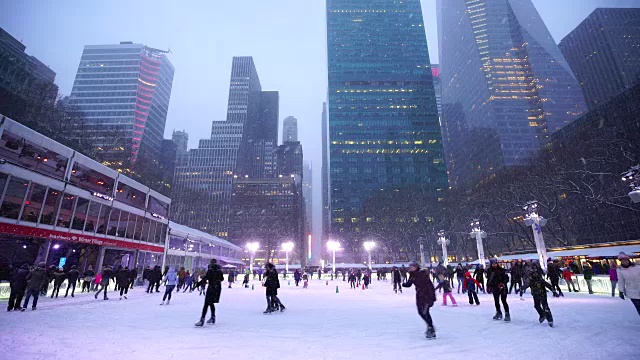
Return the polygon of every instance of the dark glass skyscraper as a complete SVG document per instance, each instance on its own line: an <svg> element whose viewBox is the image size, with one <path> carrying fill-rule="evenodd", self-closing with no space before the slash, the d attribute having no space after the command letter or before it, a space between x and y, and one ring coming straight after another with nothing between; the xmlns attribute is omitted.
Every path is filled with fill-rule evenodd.
<svg viewBox="0 0 640 360"><path fill-rule="evenodd" d="M560 48L579 81L583 91L587 105L592 109L604 103L640 79L640 8L599 8L595 10L558 44Z"/></svg>
<svg viewBox="0 0 640 360"><path fill-rule="evenodd" d="M530 0L438 0L437 5L443 111L442 122L450 184L454 186L470 186L493 174L501 167L521 165L527 162L548 139L549 135L584 114L586 108L579 84L535 8Z"/></svg>
<svg viewBox="0 0 640 360"><path fill-rule="evenodd" d="M329 93L329 125L332 234L345 241L357 240L367 215L363 213L363 205L379 190L399 190L419 185L429 190L436 202L437 191L447 187L447 179L433 81L421 9L420 0L391 1L387 0L327 0L328 73Z"/></svg>

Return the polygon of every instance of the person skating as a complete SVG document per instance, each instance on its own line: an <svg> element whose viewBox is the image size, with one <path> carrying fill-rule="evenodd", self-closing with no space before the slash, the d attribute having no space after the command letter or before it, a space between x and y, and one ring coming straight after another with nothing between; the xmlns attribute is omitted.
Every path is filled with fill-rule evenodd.
<svg viewBox="0 0 640 360"><path fill-rule="evenodd" d="M466 271L463 286L468 295L470 305L474 305L474 300L476 305L480 305L479 298L478 300L477 289L482 285L478 281L471 276L470 272Z"/></svg>
<svg viewBox="0 0 640 360"><path fill-rule="evenodd" d="M507 289L506 285L509 281L509 277L506 273L505 269L499 266L496 259L492 258L490 261L490 267L487 272L487 289L493 294L496 311L496 313L493 319L496 320L501 320L503 316L500 305L501 300L505 312L504 317L504 321L509 322L510 318L509 307L507 303Z"/></svg>
<svg viewBox="0 0 640 360"><path fill-rule="evenodd" d="M554 297L558 297L559 295L554 289L552 285L544 280L541 270L538 263L536 261L531 265L535 271L531 271L528 283L523 286L529 287L534 300L534 307L539 315L539 322L541 323L546 320L549 326L553 328L553 318L550 309L548 305L546 288L553 292Z"/></svg>
<svg viewBox="0 0 640 360"><path fill-rule="evenodd" d="M50 267L45 269L46 279L42 286L41 292L41 296L46 296L47 294L49 285L52 281L54 277L54 274L56 270L57 269L55 265L51 265Z"/></svg>
<svg viewBox="0 0 640 360"><path fill-rule="evenodd" d="M308 284L309 276L307 272L305 271L302 276L303 284L303 289L307 289L308 288Z"/></svg>
<svg viewBox="0 0 640 360"><path fill-rule="evenodd" d="M30 297L33 296L34 297L34 301L32 306L32 310L36 310L38 299L41 293L44 283L48 281L45 266L46 268L45 262L40 262L37 267L30 271L26 278L27 282L26 297L23 305L20 311L25 311L29 304Z"/></svg>
<svg viewBox="0 0 640 360"><path fill-rule="evenodd" d="M570 266L567 266L562 273L562 276L566 283L567 283L568 291L571 292L571 287L573 287L573 292L578 292L573 281L573 276L574 274L571 269Z"/></svg>
<svg viewBox="0 0 640 360"><path fill-rule="evenodd" d="M480 284L479 286L480 290L484 293L486 293L484 285L484 278L485 270L483 265L479 265L474 271L473 277L474 277L476 281Z"/></svg>
<svg viewBox="0 0 640 360"><path fill-rule="evenodd" d="M244 288L248 288L249 286L249 273L245 273L242 285Z"/></svg>
<svg viewBox="0 0 640 360"><path fill-rule="evenodd" d="M234 272L233 270L229 270L228 275L228 288L232 288L232 284L234 281Z"/></svg>
<svg viewBox="0 0 640 360"><path fill-rule="evenodd" d="M447 306L447 298L448 296L451 300L453 307L457 306L456 300L455 299L452 294L452 289L451 285L449 281L445 280L446 281L442 281L435 287L434 292L435 294L435 290L442 289L444 294L443 295L443 299L442 306Z"/></svg>
<svg viewBox="0 0 640 360"><path fill-rule="evenodd" d="M588 290L589 294L594 294L592 288L593 270L591 266L587 263L586 262L583 268L583 277L587 285Z"/></svg>
<svg viewBox="0 0 640 360"><path fill-rule="evenodd" d="M457 288L457 293L459 294L461 290L464 279L464 273L465 271L461 263L459 263L456 268L455 271L458 287Z"/></svg>
<svg viewBox="0 0 640 360"><path fill-rule="evenodd" d="M615 294L616 286L618 282L618 278L617 267L616 263L613 263L608 271L610 279L612 291L612 297L615 297Z"/></svg>
<svg viewBox="0 0 640 360"><path fill-rule="evenodd" d="M351 290L356 288L356 277L355 272L352 271L349 276L348 280L349 280Z"/></svg>
<svg viewBox="0 0 640 360"><path fill-rule="evenodd" d="M195 287L200 287L205 285L209 285L207 287L204 304L200 320L194 325L201 328L204 324L208 308L211 310L211 319L206 323L215 324L216 315L215 312L215 303L218 303L221 295L221 283L224 279L222 271L217 263L216 259L211 259L207 272L198 283Z"/></svg>
<svg viewBox="0 0 640 360"><path fill-rule="evenodd" d="M371 276L369 272L365 272L363 276L363 284L365 289L368 289L368 287L371 281Z"/></svg>
<svg viewBox="0 0 640 360"><path fill-rule="evenodd" d="M115 275L116 284L118 285L120 297L119 299L122 300L122 298L127 299L127 296L130 283L130 271L128 267L124 267L124 268L119 270Z"/></svg>
<svg viewBox="0 0 640 360"><path fill-rule="evenodd" d="M640 266L637 266L635 263L631 262L629 256L621 251L618 257L622 265L617 269L618 273L618 288L620 292L620 297L625 300L625 296L631 300L640 316Z"/></svg>
<svg viewBox="0 0 640 360"><path fill-rule="evenodd" d="M297 268L294 272L294 278L295 286L299 286L299 283L301 279L301 277L300 273L298 269Z"/></svg>
<svg viewBox="0 0 640 360"><path fill-rule="evenodd" d="M158 293L160 292L159 289L162 279L165 276L162 272L161 267L160 265L156 265L154 271L152 272L154 280L155 292ZM168 268L165 270L168 271Z"/></svg>
<svg viewBox="0 0 640 360"><path fill-rule="evenodd" d="M403 264L400 269L401 277L402 275L402 280L403 282L407 282L407 275L408 273L406 268Z"/></svg>
<svg viewBox="0 0 640 360"><path fill-rule="evenodd" d="M56 269L50 281L53 281L54 285L53 291L50 298L54 298L54 294L57 300L59 293L61 285L62 285L66 278L66 273L65 275L63 268L58 268L60 269Z"/></svg>
<svg viewBox="0 0 640 360"><path fill-rule="evenodd" d="M553 288L553 291L557 292L560 296L565 297L559 285L559 281L561 276L561 272L557 264L550 258L549 258L547 262L547 276Z"/></svg>
<svg viewBox="0 0 640 360"><path fill-rule="evenodd" d="M419 315L424 320L427 325L426 335L427 339L436 339L436 334L432 319L429 310L435 302L436 298L434 286L429 277L429 275L426 270L421 270L419 264L416 262L411 262L409 266L409 279L401 286L406 287L416 286L416 304Z"/></svg>
<svg viewBox="0 0 640 360"><path fill-rule="evenodd" d="M194 279L193 274L189 273L191 272L187 270L185 276L185 287L183 291L184 294L188 289L190 293L191 293L193 289L193 281Z"/></svg>
<svg viewBox="0 0 640 360"><path fill-rule="evenodd" d="M170 267L166 274L164 278L165 285L165 292L162 301L161 305L165 305L165 299L166 301L166 305L170 305L171 296L174 289L178 283L178 275L173 267Z"/></svg>
<svg viewBox="0 0 640 360"><path fill-rule="evenodd" d="M103 299L108 300L107 294L107 290L109 283L113 276L113 270L108 266L104 266L102 271L101 274L100 288L93 297L97 299L100 292L104 291L103 295L104 295Z"/></svg>
<svg viewBox="0 0 640 360"><path fill-rule="evenodd" d="M6 311L21 310L21 303L26 291L28 283L27 278L29 274L29 266L25 263L19 268L12 270L9 277L10 287L10 295L8 305Z"/></svg>
<svg viewBox="0 0 640 360"><path fill-rule="evenodd" d="M266 279L264 284L266 289L267 308L264 313L267 314L275 311L279 309L281 312L286 309L279 299L277 295L277 289L280 288L280 285L277 272L274 265L270 263L267 263L266 268Z"/></svg>
<svg viewBox="0 0 640 360"><path fill-rule="evenodd" d="M89 266L87 270L83 275L83 279L82 288L81 292L83 293L86 289L87 292L92 291L92 284L95 273L92 266Z"/></svg>
<svg viewBox="0 0 640 360"><path fill-rule="evenodd" d="M137 279L138 273L137 269L135 267L132 269L130 269L129 276L129 285L130 289L133 289L135 284L135 280Z"/></svg>
<svg viewBox="0 0 640 360"><path fill-rule="evenodd" d="M185 284L185 281L186 271L184 267L180 267L180 268L177 273L178 278L177 287L177 292L179 292Z"/></svg>
<svg viewBox="0 0 640 360"><path fill-rule="evenodd" d="M393 288L395 293L399 292L402 293L402 288L401 283L402 285L402 279L401 274L398 268L394 266L392 271L393 283Z"/></svg>
<svg viewBox="0 0 640 360"><path fill-rule="evenodd" d="M72 288L71 295L71 297L74 297L74 293L76 288L76 284L78 281L80 274L78 270L76 265L73 265L66 275L68 282L67 288L65 294L65 299L69 294L69 289Z"/></svg>
<svg viewBox="0 0 640 360"><path fill-rule="evenodd" d="M515 288L516 295L521 291L523 283L524 267L523 263L518 259L514 264L510 272L511 274L511 279L509 288L508 292L510 295Z"/></svg>

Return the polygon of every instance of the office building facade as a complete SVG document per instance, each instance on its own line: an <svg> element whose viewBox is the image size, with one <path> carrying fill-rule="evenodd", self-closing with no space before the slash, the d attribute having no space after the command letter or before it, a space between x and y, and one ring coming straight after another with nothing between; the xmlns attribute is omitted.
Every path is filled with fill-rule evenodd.
<svg viewBox="0 0 640 360"><path fill-rule="evenodd" d="M442 123L450 185L468 187L490 176L503 166L515 166L524 164L548 141L549 135L581 116L586 110L580 86L567 62L555 43L531 0L438 0L437 4L440 59L440 75L442 87L443 116Z"/></svg>
<svg viewBox="0 0 640 360"><path fill-rule="evenodd" d="M599 8L595 10L559 43L559 47L581 85L587 105L591 110L606 102L634 83L640 80L640 18L640 8Z"/></svg>
<svg viewBox="0 0 640 360"><path fill-rule="evenodd" d="M420 4L419 0L396 1L376 0L327 0L328 82L329 83L328 128L330 164L331 236L337 236L347 244L354 244L368 216L362 210L365 203L380 190L397 190L419 186L425 189L436 202L440 190L444 190L448 185L433 80Z"/></svg>
<svg viewBox="0 0 640 360"><path fill-rule="evenodd" d="M292 116L287 116L283 121L283 141L285 142L298 141L298 134L297 119Z"/></svg>

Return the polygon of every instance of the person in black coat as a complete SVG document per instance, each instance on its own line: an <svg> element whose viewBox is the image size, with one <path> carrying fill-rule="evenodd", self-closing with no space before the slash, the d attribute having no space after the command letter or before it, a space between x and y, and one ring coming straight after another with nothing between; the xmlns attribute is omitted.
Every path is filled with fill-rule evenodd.
<svg viewBox="0 0 640 360"><path fill-rule="evenodd" d="M129 286L132 290L133 289L135 281L137 278L138 273L136 268L134 266L134 268L130 270L129 277Z"/></svg>
<svg viewBox="0 0 640 360"><path fill-rule="evenodd" d="M485 293L484 280L484 278L485 270L483 265L479 265L474 271L473 275L476 280L480 284L479 287L482 292Z"/></svg>
<svg viewBox="0 0 640 360"><path fill-rule="evenodd" d="M83 275L84 279L83 280L82 287L82 291L80 292L84 292L86 287L87 292L92 291L93 285L93 280L95 276L95 273L92 266L89 266L89 267L85 272Z"/></svg>
<svg viewBox="0 0 640 360"><path fill-rule="evenodd" d="M400 272L397 267L394 266L392 271L393 281L393 289L396 294L399 290L399 292L402 293L402 285L401 287L402 281L402 276Z"/></svg>
<svg viewBox="0 0 640 360"><path fill-rule="evenodd" d="M102 272L102 278L100 284L101 288L98 290L94 296L96 300L97 299L100 292L104 291L104 300L108 300L107 293L107 288L111 279L112 279L113 275L113 271L110 267L106 266L104 266Z"/></svg>
<svg viewBox="0 0 640 360"><path fill-rule="evenodd" d="M154 270L152 274L154 281L155 288L157 293L159 293L159 287L162 279L168 270L168 265L165 269L164 274L163 273L160 265L156 265Z"/></svg>
<svg viewBox="0 0 640 360"><path fill-rule="evenodd" d="M511 270L511 280L508 293L511 294L515 287L515 292L518 293L522 290L523 282L524 267L521 261L519 260L514 263L514 264Z"/></svg>
<svg viewBox="0 0 640 360"><path fill-rule="evenodd" d="M487 290L493 294L496 310L496 315L492 318L495 320L502 320L502 312L500 306L500 301L502 301L505 313L504 321L509 322L510 318L509 307L507 303L507 285L509 278L504 268L500 267L495 259L490 260L491 265L487 272Z"/></svg>
<svg viewBox="0 0 640 360"><path fill-rule="evenodd" d="M60 268L54 271L52 278L51 277L50 281L53 281L54 285L53 291L51 297L52 298L53 298L55 294L55 298L58 298L59 291L62 284L66 278L66 275L63 270L64 269Z"/></svg>
<svg viewBox="0 0 640 360"><path fill-rule="evenodd" d="M557 292L560 296L564 297L564 296L559 285L559 281L561 277L561 271L557 264L549 257L547 264L547 276L552 286L552 290Z"/></svg>
<svg viewBox="0 0 640 360"><path fill-rule="evenodd" d="M71 292L71 297L74 297L74 293L76 288L76 284L80 275L76 265L73 265L66 275L68 282L68 284L65 295L65 299L67 297L69 293L69 289L71 288L73 289Z"/></svg>
<svg viewBox="0 0 640 360"><path fill-rule="evenodd" d="M27 286L27 277L29 273L29 269L27 264L25 263L18 269L13 269L9 276L10 288L11 290L8 304L7 311L17 310L21 310L20 305L25 293Z"/></svg>
<svg viewBox="0 0 640 360"><path fill-rule="evenodd" d="M44 285L48 281L46 272L45 268L46 266L44 262L40 262L36 268L30 271L26 278L27 282L27 286L26 297L23 305L20 311L24 311L28 306L31 295L35 298L32 306L32 310L36 310L37 302Z"/></svg>
<svg viewBox="0 0 640 360"><path fill-rule="evenodd" d="M280 285L277 272L274 265L270 263L267 263L266 268L267 269L266 278L264 285L266 287L266 291L267 309L263 312L266 314L273 312L277 310L284 311L286 308L281 302L277 295L277 289L280 288Z"/></svg>
<svg viewBox="0 0 640 360"><path fill-rule="evenodd" d="M55 270L56 272L56 267L53 265L48 268L45 268L46 281L42 284L41 295L45 297L48 291L48 287L54 276Z"/></svg>
<svg viewBox="0 0 640 360"><path fill-rule="evenodd" d="M115 276L116 282L117 285L120 290L120 301L122 298L124 293L124 298L127 299L127 295L129 287L130 281L130 271L128 267L124 267L126 268L121 269L117 272Z"/></svg>
<svg viewBox="0 0 640 360"><path fill-rule="evenodd" d="M410 287L414 285L416 289L416 304L419 315L427 324L426 338L433 339L436 337L435 330L429 310L435 302L436 298L434 286L430 279L429 273L425 270L421 270L419 265L416 261L409 264L409 279L401 285L404 287Z"/></svg>
<svg viewBox="0 0 640 360"><path fill-rule="evenodd" d="M553 292L554 298L559 296L554 289L552 285L545 281L543 277L542 272L538 263L535 262L531 265L532 269L530 273L529 281L524 285L526 290L527 287L531 288L531 293L534 300L534 307L539 315L539 322L541 323L547 320L549 326L553 328L553 318L548 303L546 290L548 289Z"/></svg>
<svg viewBox="0 0 640 360"><path fill-rule="evenodd" d="M211 259L207 274L195 285L198 287L208 284L206 292L204 304L200 320L194 325L199 327L203 326L207 311L210 307L211 313L211 317L207 324L215 324L215 303L218 303L221 295L221 282L225 279L219 265L217 263L216 259Z"/></svg>

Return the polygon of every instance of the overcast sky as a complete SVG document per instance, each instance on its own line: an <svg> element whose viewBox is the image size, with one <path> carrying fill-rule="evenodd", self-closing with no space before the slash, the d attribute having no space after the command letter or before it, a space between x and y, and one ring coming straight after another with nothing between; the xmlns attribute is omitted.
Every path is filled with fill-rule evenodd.
<svg viewBox="0 0 640 360"><path fill-rule="evenodd" d="M69 95L84 45L108 44L131 41L162 49L170 49L169 59L176 68L165 134L169 138L173 129L184 129L190 134L190 147L196 147L199 138L209 138L211 121L225 119L232 56L253 56L263 89L280 91L280 121L290 115L298 118L299 134L306 158L314 164L314 189L319 190L320 162L320 124L322 103L326 98L325 0L210 0L188 1L130 0L91 1L81 0L0 0L0 26L26 45L28 53L35 56L54 70L61 94ZM597 7L639 7L640 0L533 0L557 43ZM435 0L421 0L432 62L437 63L437 44Z"/></svg>

